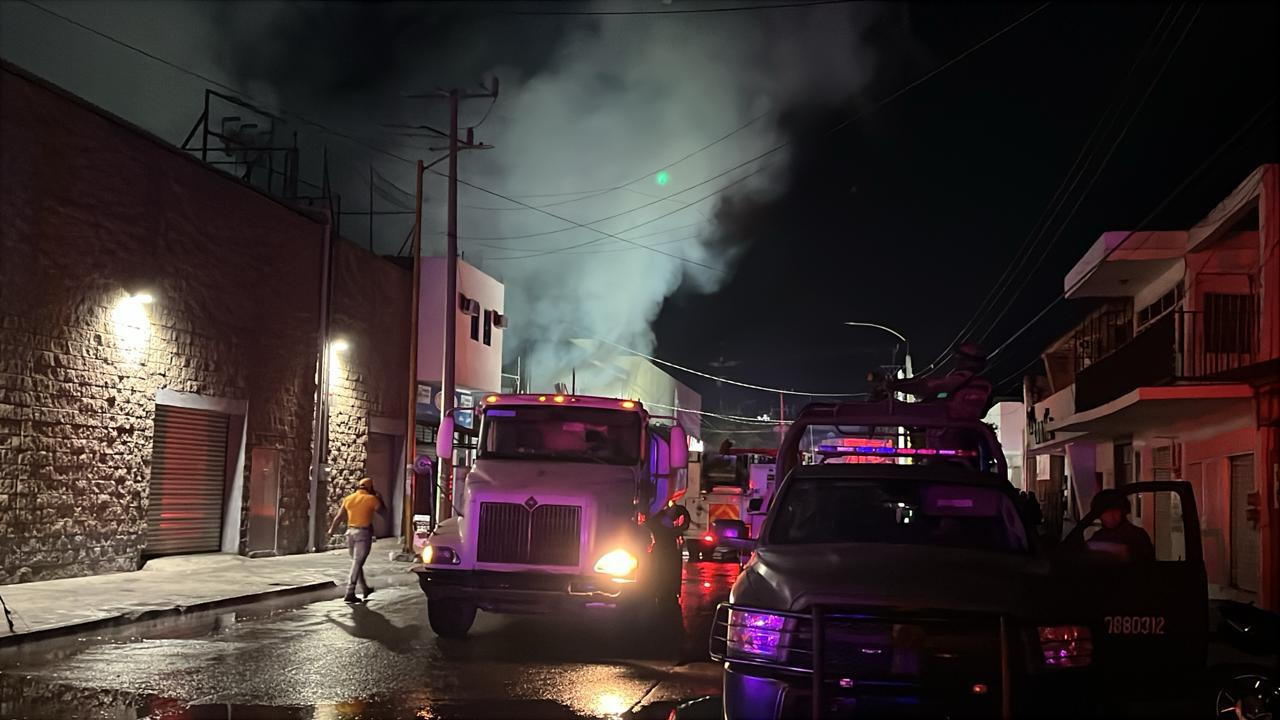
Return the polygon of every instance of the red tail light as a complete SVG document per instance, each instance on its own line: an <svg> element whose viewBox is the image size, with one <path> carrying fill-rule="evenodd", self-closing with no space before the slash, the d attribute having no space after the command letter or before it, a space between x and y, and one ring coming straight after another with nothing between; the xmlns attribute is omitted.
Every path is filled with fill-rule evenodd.
<svg viewBox="0 0 1280 720"><path fill-rule="evenodd" d="M1091 664L1092 656L1092 646L1091 631L1087 626L1060 626L1038 627L1038 634L1045 665L1052 667L1083 667Z"/></svg>
<svg viewBox="0 0 1280 720"><path fill-rule="evenodd" d="M708 543L715 542L716 539L714 535L708 533L703 536L703 541Z"/></svg>

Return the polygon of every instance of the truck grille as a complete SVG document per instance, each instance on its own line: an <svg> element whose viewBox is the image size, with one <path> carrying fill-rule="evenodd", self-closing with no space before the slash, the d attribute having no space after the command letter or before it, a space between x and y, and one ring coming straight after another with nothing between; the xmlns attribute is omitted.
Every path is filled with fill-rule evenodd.
<svg viewBox="0 0 1280 720"><path fill-rule="evenodd" d="M477 553L477 562L492 563L574 566L579 564L581 507L566 505L539 505L530 510L518 503L482 502L480 506Z"/></svg>

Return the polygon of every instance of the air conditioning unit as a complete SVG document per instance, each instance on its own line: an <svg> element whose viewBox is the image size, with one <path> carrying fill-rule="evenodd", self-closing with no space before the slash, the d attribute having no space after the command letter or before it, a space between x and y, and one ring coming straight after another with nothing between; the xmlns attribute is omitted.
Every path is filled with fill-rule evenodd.
<svg viewBox="0 0 1280 720"><path fill-rule="evenodd" d="M468 316L476 317L480 316L482 310L479 301L460 294L459 308L461 313Z"/></svg>
<svg viewBox="0 0 1280 720"><path fill-rule="evenodd" d="M497 311L493 311L492 322L493 326L500 329L506 329L509 325L509 317Z"/></svg>

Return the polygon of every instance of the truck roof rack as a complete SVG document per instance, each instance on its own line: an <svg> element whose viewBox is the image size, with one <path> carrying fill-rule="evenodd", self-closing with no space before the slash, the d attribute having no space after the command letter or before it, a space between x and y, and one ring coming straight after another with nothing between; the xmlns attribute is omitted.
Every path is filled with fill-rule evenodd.
<svg viewBox="0 0 1280 720"><path fill-rule="evenodd" d="M981 464L994 463L1001 478L1007 479L1007 465L999 443L990 427L979 419L950 417L946 402L921 402L909 403L887 398L883 400L866 402L812 403L804 407L790 425L777 451L778 477L783 479L800 461L800 448L809 428L819 426L874 428L904 427L913 430L967 430L977 440L975 449Z"/></svg>

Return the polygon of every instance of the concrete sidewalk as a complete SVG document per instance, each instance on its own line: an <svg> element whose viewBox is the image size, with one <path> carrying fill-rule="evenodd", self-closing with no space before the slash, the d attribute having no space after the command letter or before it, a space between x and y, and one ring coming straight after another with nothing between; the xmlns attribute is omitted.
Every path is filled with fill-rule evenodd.
<svg viewBox="0 0 1280 720"><path fill-rule="evenodd" d="M324 552L255 559L226 554L178 556L151 560L139 571L0 586L0 595L12 612L16 633L10 633L6 623L0 622L0 647L65 635L76 635L102 628L187 612L251 602L275 595L328 590L336 597L344 592L350 561L345 549ZM398 539L383 539L376 542L365 566L365 576L375 589L417 583L408 563L389 559L400 549Z"/></svg>

